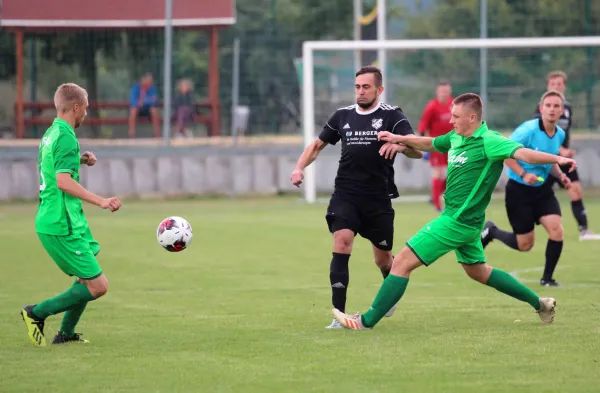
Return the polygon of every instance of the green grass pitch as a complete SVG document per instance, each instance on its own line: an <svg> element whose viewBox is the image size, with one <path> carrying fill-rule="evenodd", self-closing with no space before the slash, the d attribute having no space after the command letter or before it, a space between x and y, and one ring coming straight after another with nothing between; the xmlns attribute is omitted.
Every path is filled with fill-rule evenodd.
<svg viewBox="0 0 600 393"><path fill-rule="evenodd" d="M331 321L330 311L329 266L332 242L324 221L325 205L306 206L289 197L225 200L125 202L120 212L113 214L86 206L93 233L101 244L100 262L111 283L107 296L89 306L77 329L92 343L36 348L30 345L18 311L23 305L36 302L63 291L71 284L44 252L34 232L35 204L0 204L0 392L169 392L495 392L598 392L600 382L600 242L579 242L565 192L560 192L566 231L565 248L555 276L564 286L556 289L538 287L547 237L542 228L537 228L537 243L531 253L518 253L493 242L488 249L488 263L514 273L542 295L558 299L556 323L544 327L530 307L468 279L450 253L430 268L420 268L414 275L394 317L384 320L372 331L324 330ZM380 286L382 276L372 261L370 243L357 237L351 260L348 311L366 311ZM181 253L167 253L156 243L155 230L161 219L177 214L191 221L195 235L191 247ZM427 203L396 203L395 253L418 228L436 215ZM586 199L591 228L600 231L600 199ZM507 228L502 199L492 201L487 216ZM49 317L45 333L50 340L60 325L60 317Z"/></svg>

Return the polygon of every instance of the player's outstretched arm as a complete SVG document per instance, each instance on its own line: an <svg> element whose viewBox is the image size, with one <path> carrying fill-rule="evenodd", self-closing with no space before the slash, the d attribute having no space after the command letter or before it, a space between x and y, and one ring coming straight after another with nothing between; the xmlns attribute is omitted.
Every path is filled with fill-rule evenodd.
<svg viewBox="0 0 600 393"><path fill-rule="evenodd" d="M112 212L116 211L120 208L121 204L117 197L103 198L85 189L83 186L73 179L69 173L58 173L56 176L58 188L62 191L82 200L100 207L104 209L108 209Z"/></svg>
<svg viewBox="0 0 600 393"><path fill-rule="evenodd" d="M416 149L406 146L406 149L401 153L403 154L407 157L413 159L419 159L423 158L423 154L417 149Z"/></svg>
<svg viewBox="0 0 600 393"><path fill-rule="evenodd" d="M522 178L525 183L532 185L538 183L538 178L535 174L527 173L519 163L514 159L506 159L504 162L505 165Z"/></svg>
<svg viewBox="0 0 600 393"><path fill-rule="evenodd" d="M553 164L550 171L550 174L555 177L560 179L563 174L564 176L564 174L560 168L561 167L557 164Z"/></svg>
<svg viewBox="0 0 600 393"><path fill-rule="evenodd" d="M514 153L513 158L522 161L532 164L557 164L561 166L570 166L569 172L574 171L577 167L575 160L565 157L550 154L525 148L520 148Z"/></svg>
<svg viewBox="0 0 600 393"><path fill-rule="evenodd" d="M307 146L299 158L295 167L291 175L291 179L292 184L298 187L302 184L304 176L303 172L305 168L315 161L319 154L324 148L327 144L327 143L318 138L308 146Z"/></svg>
<svg viewBox="0 0 600 393"><path fill-rule="evenodd" d="M550 174L559 180L561 184L566 188L564 189L569 189L571 186L571 181L569 177L563 173L563 172L558 164L553 164L552 168L551 169Z"/></svg>
<svg viewBox="0 0 600 393"><path fill-rule="evenodd" d="M431 152L436 151L433 146L433 138L427 137L419 137L412 135L399 135L391 133L387 131L383 131L378 134L378 140L384 141L392 143L402 144L417 150Z"/></svg>
<svg viewBox="0 0 600 393"><path fill-rule="evenodd" d="M419 151L414 149L407 146L388 142L381 146L379 151L380 155L387 159L393 159L397 154L402 153L407 157L413 159L421 159L424 155Z"/></svg>
<svg viewBox="0 0 600 393"><path fill-rule="evenodd" d="M566 148L561 146L559 150L559 155L570 158L573 158L576 152L574 149Z"/></svg>

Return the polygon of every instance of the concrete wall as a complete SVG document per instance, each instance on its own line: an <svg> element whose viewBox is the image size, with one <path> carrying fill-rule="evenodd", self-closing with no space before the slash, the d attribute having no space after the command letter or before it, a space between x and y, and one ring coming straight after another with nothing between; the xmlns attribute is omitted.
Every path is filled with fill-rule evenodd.
<svg viewBox="0 0 600 393"><path fill-rule="evenodd" d="M156 148L116 147L96 147L82 146L82 150L87 149L94 151L100 161L93 167L82 167L81 183L91 191L103 196L116 195L121 197L132 196L146 197L166 195L205 194L274 194L280 192L301 192L289 183L289 176L301 151L301 147L289 146L263 146L243 148L198 147ZM36 165L37 147L0 148L0 200L23 199L34 199L38 196L39 182ZM430 169L427 162L420 160L410 160L401 155L396 161L396 183L400 190L426 190L429 186ZM600 140L580 141L573 144L578 151L577 159L580 166L579 173L584 186L600 187ZM331 192L338 165L339 147L327 147L317 161L317 187L319 192ZM504 175L498 186L503 187L506 180Z"/></svg>

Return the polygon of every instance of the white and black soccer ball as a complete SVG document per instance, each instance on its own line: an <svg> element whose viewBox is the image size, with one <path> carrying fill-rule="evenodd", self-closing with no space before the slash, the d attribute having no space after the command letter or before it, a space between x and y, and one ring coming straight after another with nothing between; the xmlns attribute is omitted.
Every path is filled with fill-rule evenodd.
<svg viewBox="0 0 600 393"><path fill-rule="evenodd" d="M192 239L193 235L192 229L188 221L181 217L175 216L171 216L162 220L157 229L157 239L159 244L165 249L170 252L179 252L185 250L189 245Z"/></svg>

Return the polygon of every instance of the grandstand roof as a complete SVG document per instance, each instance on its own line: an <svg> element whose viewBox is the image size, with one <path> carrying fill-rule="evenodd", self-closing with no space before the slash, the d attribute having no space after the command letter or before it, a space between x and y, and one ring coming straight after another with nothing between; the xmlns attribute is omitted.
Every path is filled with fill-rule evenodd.
<svg viewBox="0 0 600 393"><path fill-rule="evenodd" d="M165 26L165 0L46 0L3 0L0 18L0 26L11 28L22 28L26 30L51 29L75 29L112 28L117 29L140 28L160 28ZM235 23L235 0L173 0L173 27L188 27L230 25Z"/></svg>

